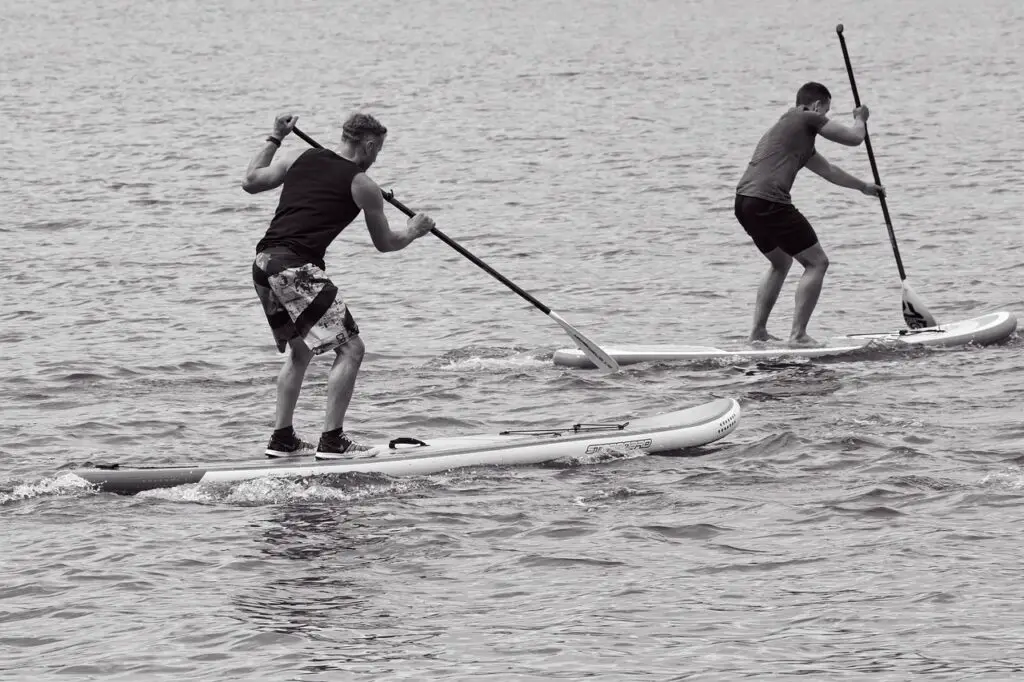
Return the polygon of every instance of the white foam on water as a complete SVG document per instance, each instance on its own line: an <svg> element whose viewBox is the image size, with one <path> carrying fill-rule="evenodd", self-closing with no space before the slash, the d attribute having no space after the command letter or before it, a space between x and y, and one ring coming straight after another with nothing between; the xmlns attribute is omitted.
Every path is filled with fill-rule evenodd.
<svg viewBox="0 0 1024 682"><path fill-rule="evenodd" d="M994 472L987 474L980 479L979 485L985 487L996 488L1014 491L1018 491L1024 489L1024 469L1015 468L1006 471Z"/></svg>
<svg viewBox="0 0 1024 682"><path fill-rule="evenodd" d="M497 357L484 357L478 356L456 359L442 366L442 369L449 371L491 371L548 367L552 363L528 354L518 354L513 356Z"/></svg>
<svg viewBox="0 0 1024 682"><path fill-rule="evenodd" d="M596 491L592 494L584 496L578 496L573 499L573 505L589 508L595 508L601 506L610 501L619 500L628 498L655 495L660 494L655 491L645 490L623 486L625 487L609 490L600 490Z"/></svg>
<svg viewBox="0 0 1024 682"><path fill-rule="evenodd" d="M402 494L418 487L416 480L346 480L342 485L334 485L324 482L327 477L313 477L293 478L273 476L268 476L232 483L198 483L139 492L139 497L197 504L223 504L239 506L263 506L303 501L314 502L344 502L349 503L386 495Z"/></svg>
<svg viewBox="0 0 1024 682"><path fill-rule="evenodd" d="M631 449L616 445L599 446L596 451L580 456L562 458L548 463L547 466L570 466L574 467L592 465L616 461L624 461L647 456L648 452L641 449Z"/></svg>
<svg viewBox="0 0 1024 682"><path fill-rule="evenodd" d="M80 477L70 473L63 473L58 475L16 485L10 492L0 492L0 506L42 497L54 496L79 495L96 491L94 486Z"/></svg>

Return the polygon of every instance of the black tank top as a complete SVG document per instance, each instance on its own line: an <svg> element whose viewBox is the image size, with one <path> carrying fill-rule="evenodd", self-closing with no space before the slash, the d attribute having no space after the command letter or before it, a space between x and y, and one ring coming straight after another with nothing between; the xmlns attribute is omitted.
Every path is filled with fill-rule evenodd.
<svg viewBox="0 0 1024 682"><path fill-rule="evenodd" d="M354 201L351 190L352 179L363 171L359 166L326 149L311 149L299 156L289 169L286 175L275 214L265 235L256 246L257 253L274 246L283 246L325 270L324 257L327 249L333 241L359 214L361 210Z"/></svg>

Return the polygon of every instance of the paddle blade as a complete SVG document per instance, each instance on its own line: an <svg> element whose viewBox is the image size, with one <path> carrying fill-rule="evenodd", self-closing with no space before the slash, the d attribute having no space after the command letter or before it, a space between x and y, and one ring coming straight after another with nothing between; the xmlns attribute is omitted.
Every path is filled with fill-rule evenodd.
<svg viewBox="0 0 1024 682"><path fill-rule="evenodd" d="M597 368L609 373L613 373L619 371L619 365L615 359L610 356L592 341L577 330L554 311L549 311L548 315L561 326L585 355L595 364Z"/></svg>
<svg viewBox="0 0 1024 682"><path fill-rule="evenodd" d="M923 301L911 287L905 279L902 284L902 306L903 314L906 324L911 329L917 329L937 326L938 323Z"/></svg>

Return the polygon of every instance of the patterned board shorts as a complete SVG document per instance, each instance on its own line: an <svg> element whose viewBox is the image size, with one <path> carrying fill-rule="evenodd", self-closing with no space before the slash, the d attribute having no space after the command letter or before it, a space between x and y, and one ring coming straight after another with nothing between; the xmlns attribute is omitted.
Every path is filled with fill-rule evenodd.
<svg viewBox="0 0 1024 682"><path fill-rule="evenodd" d="M255 288L274 336L278 350L283 353L291 339L299 337L315 355L337 348L358 335L359 330L337 288L320 268L284 248L274 247L257 254L253 263L252 274Z"/></svg>

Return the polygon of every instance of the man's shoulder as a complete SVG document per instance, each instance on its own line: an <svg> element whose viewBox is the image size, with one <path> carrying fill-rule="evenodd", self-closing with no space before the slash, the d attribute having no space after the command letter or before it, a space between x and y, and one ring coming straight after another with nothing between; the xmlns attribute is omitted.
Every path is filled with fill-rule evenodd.
<svg viewBox="0 0 1024 682"><path fill-rule="evenodd" d="M308 154L314 149L306 149L299 148L295 149L290 149L286 151L278 157L286 163L290 167L296 164L300 159L309 158Z"/></svg>
<svg viewBox="0 0 1024 682"><path fill-rule="evenodd" d="M359 170L352 178L350 189L353 199L360 208L365 208L368 206L377 206L378 202L382 202L382 196L380 188L375 181L371 178L360 168Z"/></svg>
<svg viewBox="0 0 1024 682"><path fill-rule="evenodd" d="M817 131L827 123L828 119L826 115L806 108L801 106L791 108L787 114L792 118L809 127Z"/></svg>
<svg viewBox="0 0 1024 682"><path fill-rule="evenodd" d="M354 187L358 186L365 187L378 188L377 183L369 176L366 173L362 168L358 168L357 172L352 177L352 186Z"/></svg>
<svg viewBox="0 0 1024 682"><path fill-rule="evenodd" d="M790 108L783 112L771 127L766 135L788 138L804 132L809 129L817 133L829 119L822 114L798 106Z"/></svg>

